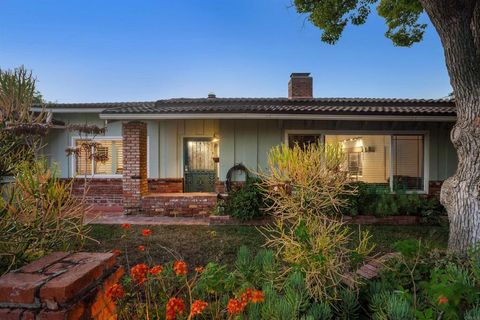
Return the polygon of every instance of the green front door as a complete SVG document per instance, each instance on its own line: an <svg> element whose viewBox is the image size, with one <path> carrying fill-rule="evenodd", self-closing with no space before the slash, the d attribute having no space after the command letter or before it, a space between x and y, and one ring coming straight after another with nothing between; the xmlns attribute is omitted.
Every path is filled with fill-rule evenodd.
<svg viewBox="0 0 480 320"><path fill-rule="evenodd" d="M215 145L211 138L184 138L184 186L185 192L213 192L216 178L216 165L213 159L216 155L216 150Z"/></svg>

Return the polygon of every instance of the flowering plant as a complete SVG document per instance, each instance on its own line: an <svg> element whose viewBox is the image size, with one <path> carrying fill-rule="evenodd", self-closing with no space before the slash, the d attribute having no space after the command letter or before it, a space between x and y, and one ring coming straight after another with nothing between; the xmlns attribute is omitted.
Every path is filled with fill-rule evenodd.
<svg viewBox="0 0 480 320"><path fill-rule="evenodd" d="M264 292L254 288L252 282L243 280L237 272L227 272L226 267L211 263L204 266L190 266L178 256L173 262L162 265L152 263L152 259L148 255L150 242L147 238L145 244L139 246L145 255L145 263L139 263L131 266L127 264L127 272L123 279L107 288L106 296L116 303L119 319L165 319L169 320L188 319L237 319L245 316L250 307L265 302ZM123 238L127 240L131 228L122 226L124 234ZM153 234L149 228L141 231L142 236L147 237ZM127 246L124 251L115 250L116 254L127 254Z"/></svg>

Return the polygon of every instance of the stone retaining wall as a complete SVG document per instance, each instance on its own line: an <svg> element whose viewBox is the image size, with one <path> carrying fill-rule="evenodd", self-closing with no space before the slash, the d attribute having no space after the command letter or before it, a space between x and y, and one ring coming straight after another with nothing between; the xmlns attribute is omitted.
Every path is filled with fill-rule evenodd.
<svg viewBox="0 0 480 320"><path fill-rule="evenodd" d="M5 275L0 278L0 319L4 320L31 319L53 320L60 319L68 320L79 319L116 319L114 302L104 294L107 289L118 281L124 273L123 268L117 266L115 256L111 253L69 253L57 252L44 257L18 270Z"/></svg>

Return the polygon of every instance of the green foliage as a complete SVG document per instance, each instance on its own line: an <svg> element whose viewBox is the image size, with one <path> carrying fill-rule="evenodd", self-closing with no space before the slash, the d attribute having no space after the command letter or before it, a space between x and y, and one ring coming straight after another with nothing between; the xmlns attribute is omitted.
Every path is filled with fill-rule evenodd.
<svg viewBox="0 0 480 320"><path fill-rule="evenodd" d="M394 244L394 249L400 253L399 257L390 262L381 274L379 280L369 284L366 303L369 307L373 319L456 319L461 319L474 316L479 311L476 309L480 302L480 279L477 272L479 266L477 250L472 250L468 258L463 258L447 254L443 252L433 250L419 241L411 239L407 239Z"/></svg>
<svg viewBox="0 0 480 320"><path fill-rule="evenodd" d="M403 188L397 188L394 194L391 193L389 187L368 184L363 182L357 182L349 185L350 190L356 190L356 193L347 196L346 199L349 205L343 210L344 214L352 216L361 215L374 215L378 217L382 217L396 215L413 215L422 217L422 222L432 224L439 223L439 217L445 214L445 210L436 197L428 197L422 196L416 193L407 193Z"/></svg>
<svg viewBox="0 0 480 320"><path fill-rule="evenodd" d="M311 23L322 30L321 40L330 44L335 44L340 38L345 28L348 24L357 25L361 25L365 23L371 11L372 6L378 3L377 10L378 14L385 19L388 29L385 34L387 38L391 39L395 45L408 47L417 42L421 41L427 25L418 22L423 10L419 0L319 0L315 1L305 0L295 0L294 3L299 13L307 14Z"/></svg>
<svg viewBox="0 0 480 320"><path fill-rule="evenodd" d="M372 319L377 320L382 320L386 319L391 320L403 320L414 319L414 314L412 306L410 302L401 292L390 291L383 291L372 296L370 308L372 312Z"/></svg>
<svg viewBox="0 0 480 320"><path fill-rule="evenodd" d="M244 186L238 188L229 194L227 200L226 199L224 209L217 209L217 211L222 211L242 221L249 220L264 216L265 200L262 192L259 186L260 180L256 178L247 177L247 179Z"/></svg>
<svg viewBox="0 0 480 320"><path fill-rule="evenodd" d="M476 305L475 307L467 311L464 316L464 320L476 320L480 319L480 306Z"/></svg>
<svg viewBox="0 0 480 320"><path fill-rule="evenodd" d="M355 191L347 189L348 177L339 170L345 157L339 145L310 144L304 148L297 145L292 148L284 145L271 149L268 160L269 173L263 176L262 189L270 203L268 211L274 217L274 224L264 227L267 245L276 249L277 254L285 263L283 267L286 274L295 271L300 271L304 277L306 287L312 299L329 303L337 299L341 281L344 274L351 271L368 256L373 248L368 242L370 235L366 233L360 233L357 246L351 246L352 233L338 217L339 210L346 204L345 197Z"/></svg>
<svg viewBox="0 0 480 320"><path fill-rule="evenodd" d="M19 165L18 172L15 177L15 181L6 188L4 197L0 197L0 261L0 274L19 267L53 251L67 251L76 249L81 245L89 228L83 222L84 207L71 195L71 184L58 181L54 170L48 169L45 160L32 163L26 162Z"/></svg>
<svg viewBox="0 0 480 320"><path fill-rule="evenodd" d="M358 300L357 293L351 290L347 289L341 289L339 297L342 303L338 304L337 309L338 307L337 319L347 320L351 320L358 319L359 317L360 306Z"/></svg>
<svg viewBox="0 0 480 320"><path fill-rule="evenodd" d="M420 16L423 12L422 4L417 0L381 0L377 9L379 15L385 18L388 29L384 36L392 40L395 45L409 47L422 40L427 24L422 23L418 23Z"/></svg>
<svg viewBox="0 0 480 320"><path fill-rule="evenodd" d="M41 105L41 96L36 90L36 81L31 72L27 70L23 66L12 70L0 70L0 176L0 180L6 176L11 176L15 175L17 168L22 162L34 160L41 146L40 136L45 135L48 129L48 124L45 123L46 113L42 111L35 113L31 111L31 106L36 103Z"/></svg>
<svg viewBox="0 0 480 320"><path fill-rule="evenodd" d="M328 304L324 303L313 303L308 310L302 320L328 320L333 319L333 312L331 308Z"/></svg>

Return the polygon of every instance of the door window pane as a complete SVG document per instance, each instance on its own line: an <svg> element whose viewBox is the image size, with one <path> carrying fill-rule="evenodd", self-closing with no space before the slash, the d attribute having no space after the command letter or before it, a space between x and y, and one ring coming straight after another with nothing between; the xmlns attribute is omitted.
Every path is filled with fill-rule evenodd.
<svg viewBox="0 0 480 320"><path fill-rule="evenodd" d="M395 189L400 188L407 190L424 190L424 139L423 135L392 135L393 159L393 185Z"/></svg>

